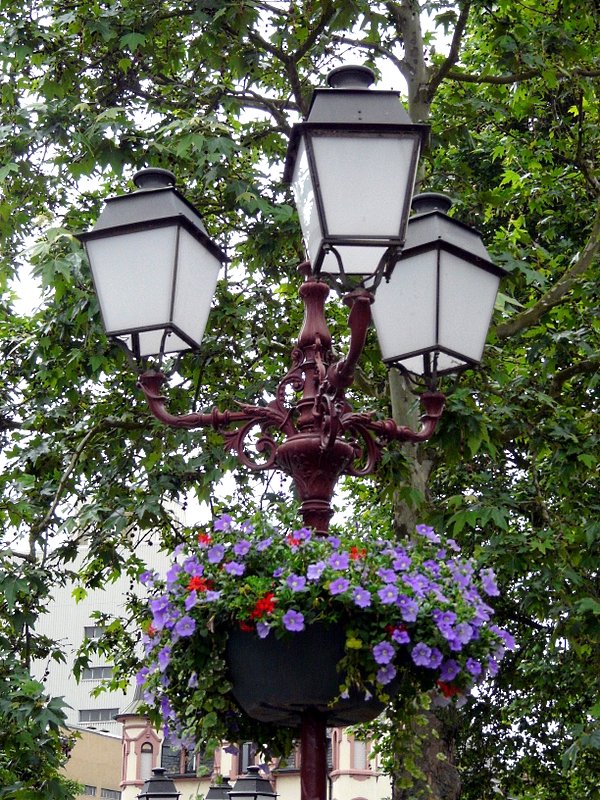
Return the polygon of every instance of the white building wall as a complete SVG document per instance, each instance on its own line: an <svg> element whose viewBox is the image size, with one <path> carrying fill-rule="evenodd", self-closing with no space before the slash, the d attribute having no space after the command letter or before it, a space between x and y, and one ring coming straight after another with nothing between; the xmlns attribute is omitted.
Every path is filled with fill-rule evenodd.
<svg viewBox="0 0 600 800"><path fill-rule="evenodd" d="M90 693L101 684L100 676L88 677L77 683L72 672L76 652L83 642L86 628L98 626L92 615L95 610L117 616L124 611L125 593L131 589L129 577L122 577L101 589L89 590L85 598L77 602L72 594L76 584L69 584L63 587L56 587L52 601L48 606L48 613L44 614L36 626L36 631L58 641L65 656L65 663L60 663L53 660L33 663L32 675L43 682L49 695L64 698L69 707L65 709L67 716L67 724L111 732L117 735L121 735L121 724L114 720L115 714L121 711L132 701L135 688L133 683L126 692L102 692L96 698ZM168 554L159 552L157 547L144 543L138 546L136 552L148 565L164 574L172 559ZM111 667L108 661L97 658L90 663L94 667ZM141 585L140 594L145 590Z"/></svg>

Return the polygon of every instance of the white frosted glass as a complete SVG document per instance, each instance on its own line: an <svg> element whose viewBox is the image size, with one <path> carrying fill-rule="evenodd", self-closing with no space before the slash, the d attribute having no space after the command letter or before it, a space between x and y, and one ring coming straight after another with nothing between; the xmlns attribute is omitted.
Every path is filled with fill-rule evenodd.
<svg viewBox="0 0 600 800"><path fill-rule="evenodd" d="M475 361L480 362L492 314L499 282L499 277L473 264L464 261L449 253L441 252L440 284L440 307L439 334L440 344L445 348L459 353Z"/></svg>
<svg viewBox="0 0 600 800"><path fill-rule="evenodd" d="M299 147L295 165L292 187L298 212L302 232L309 259L315 264L322 242L322 237L312 181L304 141L302 141Z"/></svg>
<svg viewBox="0 0 600 800"><path fill-rule="evenodd" d="M180 233L177 276L173 317L174 324L190 337L198 346L201 342L209 313L221 265L218 259L205 249L203 245L183 228Z"/></svg>
<svg viewBox="0 0 600 800"><path fill-rule="evenodd" d="M176 242L176 227L172 226L89 240L86 245L105 326L108 333L123 330L129 330L156 324L162 324L168 320Z"/></svg>
<svg viewBox="0 0 600 800"><path fill-rule="evenodd" d="M400 359L403 355L427 349L435 345L436 324L437 253L429 252L416 257L401 260L396 266L388 284L384 281L379 285L372 308L372 314L384 361Z"/></svg>
<svg viewBox="0 0 600 800"><path fill-rule="evenodd" d="M374 272L387 248L388 247L353 246L337 246L336 248L341 257L345 272L349 274L361 274L365 275ZM330 274L340 274L338 262L333 253L328 253L325 257L322 264L321 271Z"/></svg>
<svg viewBox="0 0 600 800"><path fill-rule="evenodd" d="M326 235L369 236L397 236L401 234L400 228L407 189L412 193L412 186L407 188L408 180L414 178L411 172L414 139L380 136L337 135L333 136L316 136L312 139L326 218Z"/></svg>

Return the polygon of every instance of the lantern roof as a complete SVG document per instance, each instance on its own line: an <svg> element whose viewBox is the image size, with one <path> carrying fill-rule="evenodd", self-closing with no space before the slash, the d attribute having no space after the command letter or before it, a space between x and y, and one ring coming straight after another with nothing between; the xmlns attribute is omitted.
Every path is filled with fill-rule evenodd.
<svg viewBox="0 0 600 800"><path fill-rule="evenodd" d="M414 124L400 100L400 92L392 90L378 90L370 91L369 86L375 81L375 74L367 67L352 65L345 65L331 71L327 78L329 88L316 88L313 93L306 121L295 125L292 130L284 171L284 182L288 183L292 181L295 159L303 132L315 126L322 128L357 130L364 128L366 133L370 127L390 126L390 130L398 126L404 128L408 126L421 135L423 146L429 138L429 125Z"/></svg>
<svg viewBox="0 0 600 800"><path fill-rule="evenodd" d="M175 187L175 176L170 171L157 168L149 168L138 171L132 179L137 187L136 191L107 198L96 223L90 231L78 234L77 238L84 242L90 239L108 235L113 231L118 232L124 227L132 230L156 227L157 225L178 222L203 243L211 253L221 261L227 261L225 253L209 238L201 216L192 204Z"/></svg>

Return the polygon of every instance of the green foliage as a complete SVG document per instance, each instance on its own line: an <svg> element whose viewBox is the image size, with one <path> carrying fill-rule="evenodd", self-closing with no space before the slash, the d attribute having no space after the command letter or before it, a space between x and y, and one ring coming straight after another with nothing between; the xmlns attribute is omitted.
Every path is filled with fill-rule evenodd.
<svg viewBox="0 0 600 800"><path fill-rule="evenodd" d="M77 786L59 774L59 770L65 763L74 742L73 736L63 731L65 717L62 698L49 699L44 693L42 684L31 679L26 670L17 664L1 661L0 666L0 799L5 800L71 800L77 793Z"/></svg>
<svg viewBox="0 0 600 800"><path fill-rule="evenodd" d="M106 194L126 190L128 177L142 165L174 169L188 198L199 206L212 235L229 246L232 263L217 292L201 355L183 357L172 371L171 409L232 407L233 400L262 401L274 390L301 322L295 266L302 258L297 221L280 175L290 126L307 108L311 88L337 59L363 61L406 80L412 114L432 124L432 145L423 165L422 186L452 194L457 217L480 228L495 260L507 268L482 371L470 373L449 389L448 410L433 444L416 454L391 447L373 481L348 481L342 503L361 509L376 508L389 519L405 510L452 532L464 548L497 570L503 590L501 620L521 642L518 654L446 730L457 747L465 799L513 796L530 800L592 798L597 788L598 575L598 256L600 234L598 160L599 27L596 2L567 0L478 3L427 0L421 21L412 0L267 3L260 0L147 3L135 0L72 3L0 1L0 308L0 441L4 454L0 486L0 641L4 655L23 663L57 650L35 634L35 617L44 610L52 584L66 579L84 541L90 555L82 579L93 587L124 570L135 576L141 569L130 532L154 530L168 548L184 537L173 506L192 495L218 508L216 486L236 465L217 434L164 430L148 418L122 355L103 335L87 266L73 233L91 227ZM373 337L366 349L352 403L390 413L384 374ZM277 480L255 480L237 469L233 505L268 505L285 495ZM16 273L32 267L43 290L42 306L27 317L15 311L12 281ZM337 343L344 340L343 313L335 302L328 304ZM450 55L436 33L455 37ZM396 800L410 792L397 785ZM126 621L114 634L127 636Z"/></svg>

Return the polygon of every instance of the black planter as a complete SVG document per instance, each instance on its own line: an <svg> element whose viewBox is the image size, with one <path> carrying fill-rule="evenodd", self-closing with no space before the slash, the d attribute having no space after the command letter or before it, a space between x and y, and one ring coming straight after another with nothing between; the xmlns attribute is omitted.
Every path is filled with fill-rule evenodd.
<svg viewBox="0 0 600 800"><path fill-rule="evenodd" d="M384 704L374 699L365 700L364 692L352 691L347 699L337 700L334 705L330 705L338 696L343 677L336 668L344 654L345 632L342 627L314 625L299 633L280 639L271 634L262 640L253 632L231 631L228 638L226 655L235 699L248 716L256 720L290 726L299 726L301 711L310 708L325 714L329 726L344 726L372 720L384 710Z"/></svg>

